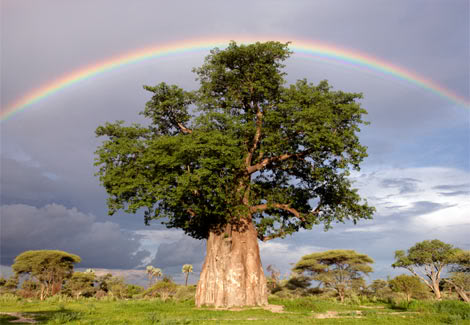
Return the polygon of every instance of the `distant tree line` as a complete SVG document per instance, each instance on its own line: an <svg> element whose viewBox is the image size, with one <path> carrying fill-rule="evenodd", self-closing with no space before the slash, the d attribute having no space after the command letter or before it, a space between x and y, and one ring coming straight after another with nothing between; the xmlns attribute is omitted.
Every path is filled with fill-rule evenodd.
<svg viewBox="0 0 470 325"><path fill-rule="evenodd" d="M279 270L273 265L267 266L268 287L272 295L282 298L291 298L314 295L326 298L337 298L341 302L348 300L366 299L378 301L404 300L409 303L413 299L459 299L469 303L470 279L470 251L461 249L437 240L426 240L415 244L406 251L397 249L392 267L405 269L409 273L399 275L394 278L377 279L367 285L365 278L372 272L373 259L366 255L358 253L353 250L331 250L304 255L293 267L290 276L282 278ZM98 298L127 299L132 298L193 299L196 292L196 285L188 286L188 276L194 271L191 264L182 265L182 272L185 276L185 285L178 285L159 268L148 265L146 271L149 281L148 289L135 285L125 283L123 278L107 274L98 276L92 268L82 272L74 271L74 264L81 262L80 256L61 251L53 250L25 251L17 256L12 267L14 274L8 279L0 278L0 294L13 293L25 298L37 298L43 300L58 294L65 295L76 299L93 297Z"/></svg>
<svg viewBox="0 0 470 325"><path fill-rule="evenodd" d="M16 257L12 269L14 273L9 279L0 278L0 294L13 293L25 298L36 298L43 300L55 295L60 294L76 298L87 298L92 297L101 298L108 297L120 299L151 297L158 297L164 300L177 294L186 297L194 295L195 286L187 287L188 276L192 271L193 267L189 264L184 265L182 271L185 275L186 289L182 289L168 276L163 274L161 269L149 265L146 269L149 280L149 287L146 291L142 286L125 283L123 277L114 276L110 273L98 276L92 268L88 269L84 272L74 271L74 264L81 262L80 256L57 250L31 250L22 253Z"/></svg>

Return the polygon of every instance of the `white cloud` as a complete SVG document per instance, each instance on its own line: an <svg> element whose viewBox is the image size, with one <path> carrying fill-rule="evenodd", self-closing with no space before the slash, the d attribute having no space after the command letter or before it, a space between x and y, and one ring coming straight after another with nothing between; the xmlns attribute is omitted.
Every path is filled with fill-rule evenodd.
<svg viewBox="0 0 470 325"><path fill-rule="evenodd" d="M424 167L420 168L405 168L401 169L393 168L383 169L379 171L354 175L355 184L359 189L360 193L373 205L377 208L377 222L391 221L395 218L400 218L400 227L404 227L403 221L407 222L405 227L411 228L415 231L425 231L430 228L462 224L470 221L470 173L453 168L435 167ZM354 228L347 231L383 231L383 225L374 225L372 226ZM451 191L458 188L460 191Z"/></svg>

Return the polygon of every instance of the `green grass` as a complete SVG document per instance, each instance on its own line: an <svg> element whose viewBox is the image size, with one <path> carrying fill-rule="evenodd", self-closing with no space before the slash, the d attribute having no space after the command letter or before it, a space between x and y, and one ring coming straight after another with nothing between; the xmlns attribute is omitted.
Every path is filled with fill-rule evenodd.
<svg viewBox="0 0 470 325"><path fill-rule="evenodd" d="M415 301L405 305L383 304L378 303L365 306L338 303L332 300L322 300L314 298L283 299L277 298L270 299L270 304L284 305L284 313L274 313L258 308L246 308L239 311L215 310L208 308L195 309L193 300L181 302L171 301L164 302L157 299L151 300L98 300L93 298L87 299L74 300L61 297L54 297L46 301L28 300L19 300L15 298L0 298L0 312L20 312L24 317L36 319L41 324L267 324L271 325L280 324L421 324L470 324L470 305L457 301L428 302L424 301ZM13 317L1 315L0 324L9 324ZM316 319L317 315L330 315L335 312L338 318Z"/></svg>

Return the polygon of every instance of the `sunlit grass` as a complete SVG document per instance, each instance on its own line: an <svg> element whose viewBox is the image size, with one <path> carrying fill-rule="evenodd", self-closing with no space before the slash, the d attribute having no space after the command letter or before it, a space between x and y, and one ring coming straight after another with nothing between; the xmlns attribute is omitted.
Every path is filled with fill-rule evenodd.
<svg viewBox="0 0 470 325"><path fill-rule="evenodd" d="M272 298L269 303L284 306L284 313L275 313L259 308L246 308L235 311L231 310L215 310L211 308L195 308L193 299L181 302L171 301L164 302L158 299L146 300L99 300L94 298L74 300L60 297L43 301L12 298L4 299L0 298L0 312L20 312L24 317L36 319L40 324L271 324L408 324L470 324L470 306L462 302L454 301L433 302L429 301L414 301L407 305L378 303L366 305L342 304L332 300L306 297L295 299ZM0 319L0 324L9 324L13 317L3 315Z"/></svg>

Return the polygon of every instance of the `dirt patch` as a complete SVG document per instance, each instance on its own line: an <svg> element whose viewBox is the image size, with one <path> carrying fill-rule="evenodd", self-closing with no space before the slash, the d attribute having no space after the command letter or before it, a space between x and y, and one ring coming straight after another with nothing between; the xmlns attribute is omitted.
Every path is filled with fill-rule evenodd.
<svg viewBox="0 0 470 325"><path fill-rule="evenodd" d="M280 305L266 305L268 306L264 306L263 309L270 311L274 313L284 313L284 306Z"/></svg>
<svg viewBox="0 0 470 325"><path fill-rule="evenodd" d="M0 312L0 314L7 315L14 317L15 317L19 318L14 320L8 321L11 323L37 323L35 322L37 321L32 318L28 318L23 316L23 314L15 312Z"/></svg>
<svg viewBox="0 0 470 325"><path fill-rule="evenodd" d="M267 310L274 313L285 313L284 308L284 306L280 305L267 305L265 306L248 308L232 307L209 308L209 310L215 310L234 311L241 311L253 309L262 309Z"/></svg>
<svg viewBox="0 0 470 325"><path fill-rule="evenodd" d="M313 315L313 318L319 319L338 318L362 318L362 312L360 311L351 311L346 313L348 314L342 313L340 313L336 311L327 311L326 313L322 313Z"/></svg>

